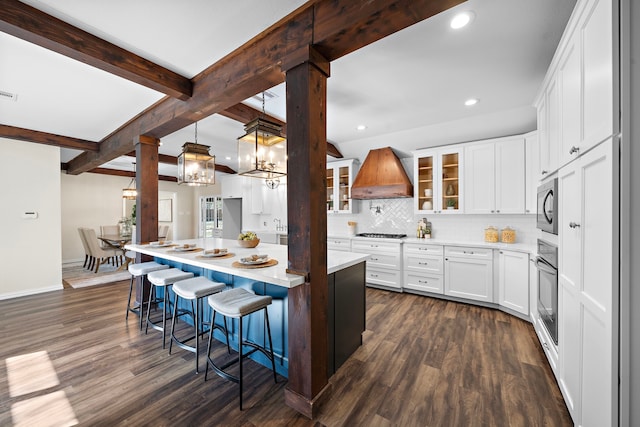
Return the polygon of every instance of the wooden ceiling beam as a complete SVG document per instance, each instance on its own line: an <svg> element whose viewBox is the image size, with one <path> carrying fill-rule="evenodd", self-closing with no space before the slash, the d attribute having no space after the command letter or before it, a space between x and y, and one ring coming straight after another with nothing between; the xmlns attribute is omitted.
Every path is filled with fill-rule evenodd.
<svg viewBox="0 0 640 427"><path fill-rule="evenodd" d="M99 144L95 142L38 131L0 124L0 137L23 141L55 146L65 148L94 152L99 152Z"/></svg>
<svg viewBox="0 0 640 427"><path fill-rule="evenodd" d="M114 176L119 176L132 178L136 177L134 172L122 170L105 168L94 168L86 173L93 173ZM163 175L159 175L158 180L162 181L173 182L177 182L177 178L172 176ZM61 170L68 170L68 163L61 163Z"/></svg>
<svg viewBox="0 0 640 427"><path fill-rule="evenodd" d="M69 174L80 174L134 149L134 140L140 135L161 138L209 115L221 112L256 94L283 82L285 77L279 65L298 50L309 45L317 46L319 52L331 61L347 54L465 1L461 0L370 0L364 3L350 0L316 0L307 3L208 68L193 79L193 96L185 102L172 98L164 98L103 140L99 152L86 152L70 161Z"/></svg>
<svg viewBox="0 0 640 427"><path fill-rule="evenodd" d="M0 9L0 31L77 60L144 86L184 101L192 96L192 84L189 79L143 58L113 44L17 0L3 0Z"/></svg>

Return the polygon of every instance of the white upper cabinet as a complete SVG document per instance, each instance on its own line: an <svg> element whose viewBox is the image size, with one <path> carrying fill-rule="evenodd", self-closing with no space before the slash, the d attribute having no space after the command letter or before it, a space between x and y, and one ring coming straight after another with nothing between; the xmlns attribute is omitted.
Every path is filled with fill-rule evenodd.
<svg viewBox="0 0 640 427"><path fill-rule="evenodd" d="M542 179L616 133L619 127L618 116L618 107L614 107L614 96L617 91L614 81L614 31L612 20L614 5L611 0L585 0L578 2L560 43L539 94L536 103L538 114L538 127L540 142L540 164Z"/></svg>
<svg viewBox="0 0 640 427"><path fill-rule="evenodd" d="M540 165L538 132L532 132L525 135L525 213L536 213L537 197L537 189L540 178Z"/></svg>
<svg viewBox="0 0 640 427"><path fill-rule="evenodd" d="M580 32L582 43L583 85L583 98L582 152L606 139L618 131L618 111L613 105L615 89L613 75L613 51L614 47L612 17L614 5L611 0L590 0L587 4L580 23Z"/></svg>
<svg viewBox="0 0 640 427"><path fill-rule="evenodd" d="M240 175L230 175L223 178L222 182L221 187L222 198L243 198L245 195L245 177Z"/></svg>
<svg viewBox="0 0 640 427"><path fill-rule="evenodd" d="M561 123L561 137L559 138L560 164L565 164L578 156L580 150L581 132L581 80L580 57L580 47L578 34L574 34L569 40L565 53L559 67L559 79L561 83L561 109L560 113Z"/></svg>
<svg viewBox="0 0 640 427"><path fill-rule="evenodd" d="M416 213L444 213L448 214L464 212L463 199L464 190L462 181L463 161L463 147L445 147L438 149L420 150L414 152L414 204Z"/></svg>
<svg viewBox="0 0 640 427"><path fill-rule="evenodd" d="M267 214L271 213L271 206L269 197L270 195L266 192L272 191L266 185L264 179L251 178L251 214Z"/></svg>
<svg viewBox="0 0 640 427"><path fill-rule="evenodd" d="M327 163L327 186L326 205L328 213L355 213L353 202L351 198L351 188L356 172L357 162L353 159L349 159Z"/></svg>
<svg viewBox="0 0 640 427"><path fill-rule="evenodd" d="M469 144L465 148L465 157L466 161L464 170L465 190L465 212L475 214L505 213L514 214L520 214L525 212L525 141L523 137L498 139L490 142Z"/></svg>

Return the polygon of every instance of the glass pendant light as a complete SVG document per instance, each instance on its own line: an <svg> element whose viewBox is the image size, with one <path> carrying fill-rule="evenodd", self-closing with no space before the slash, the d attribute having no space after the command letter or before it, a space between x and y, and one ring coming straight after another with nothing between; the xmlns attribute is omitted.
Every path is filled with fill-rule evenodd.
<svg viewBox="0 0 640 427"><path fill-rule="evenodd" d="M195 126L195 143L187 142L183 145L183 151L178 157L178 184L185 184L195 186L205 186L215 184L215 157L209 154L209 146L198 144L197 139L197 128L198 124L196 121Z"/></svg>
<svg viewBox="0 0 640 427"><path fill-rule="evenodd" d="M278 177L286 175L287 159L287 153L286 140L282 135L282 126L266 119L262 117L258 118L245 125L245 134L238 138L238 174L253 177L272 180ZM262 99L263 115L265 114L264 107L264 92L262 92Z"/></svg>

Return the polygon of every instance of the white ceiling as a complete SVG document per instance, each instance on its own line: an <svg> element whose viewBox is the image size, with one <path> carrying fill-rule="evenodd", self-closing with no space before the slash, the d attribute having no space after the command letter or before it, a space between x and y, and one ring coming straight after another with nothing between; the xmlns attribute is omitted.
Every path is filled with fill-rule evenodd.
<svg viewBox="0 0 640 427"><path fill-rule="evenodd" d="M327 136L346 157L362 157L373 146L390 145L402 153L424 147L524 132L535 129L536 115L532 103L576 0L470 0L463 4L332 62L327 95ZM300 0L246 0L236 3L220 0L150 0L95 2L83 0L22 0L33 6L180 74L191 78L304 3ZM95 141L100 140L164 95L0 32L0 90L18 94L17 102L0 100L0 123L13 126ZM236 169L236 138L243 134L243 124L214 114L198 123L198 142L211 146L217 162ZM178 156L185 141L194 141L194 129L193 124L162 139L160 153ZM285 84L270 89L277 97L266 102L265 112L285 120ZM452 30L448 23L456 12L472 10L476 18L462 30ZM130 170L132 159L123 157L103 166ZM81 152L62 148L61 161L68 161ZM175 167L160 164L160 174L175 175ZM467 108L463 102L470 97L481 99L477 105ZM261 101L247 100L253 106L261 109ZM364 132L355 130L360 123L368 126ZM419 129L420 139L409 129Z"/></svg>

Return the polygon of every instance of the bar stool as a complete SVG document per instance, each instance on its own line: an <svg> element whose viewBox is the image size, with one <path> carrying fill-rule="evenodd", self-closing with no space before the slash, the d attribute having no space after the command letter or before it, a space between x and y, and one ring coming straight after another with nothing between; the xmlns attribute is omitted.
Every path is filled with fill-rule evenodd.
<svg viewBox="0 0 640 427"><path fill-rule="evenodd" d="M190 272L185 272L176 268L170 268L151 272L146 276L151 284L151 288L149 294L149 299L147 305L147 310L145 330L145 334L147 334L149 325L153 328L162 332L162 348L165 349L165 339L167 306L170 302L168 296L169 287L178 281L188 279L194 276L194 274ZM154 299L154 294L160 286L163 288L163 303L162 326L160 326L158 321L154 322L149 320L151 303L161 301L156 297Z"/></svg>
<svg viewBox="0 0 640 427"><path fill-rule="evenodd" d="M126 313L126 320L128 320L129 311L140 314L140 329L142 329L143 317L143 309L144 301L141 302L138 307L131 307L131 300L134 278L144 276L153 271L168 269L169 265L163 265L153 261L136 264L129 264L128 270L131 275L128 298L128 301Z"/></svg>
<svg viewBox="0 0 640 427"><path fill-rule="evenodd" d="M224 330L221 326L211 325L209 331L201 331L200 324L202 324L202 298L223 291L226 287L226 283L214 282L202 276L199 276L188 279L175 282L172 287L174 294L175 294L169 346L169 354L171 354L173 341L178 346L184 349L195 353L196 375L198 372L199 344L200 336L207 333L214 328L218 328L224 331L227 338L227 344L229 353L230 353L228 337L225 317ZM190 313L193 317L195 332L195 336L182 340L178 339L175 335L175 324L178 317ZM178 314L178 304L179 298L191 301L192 309L192 313L186 312ZM192 346L185 343L195 338L195 345Z"/></svg>
<svg viewBox="0 0 640 427"><path fill-rule="evenodd" d="M262 352L271 362L274 380L277 383L273 350L267 307L271 304L272 298L268 296L262 296L256 295L242 288L236 288L231 290L208 296L208 303L213 310L211 324L215 324L216 312L226 317L239 319L239 329L238 359L230 361L219 367L210 357L213 337L213 333L209 334L207 354L207 366L205 372L205 382L207 378L209 365L219 375L226 379L239 384L239 398L240 410L242 410L243 368L242 359L257 351ZM250 341L243 339L243 318L260 310L264 310L265 323L269 340L270 350ZM223 370L236 363L239 363L239 373L237 377ZM243 355L243 346L249 346L254 349Z"/></svg>

